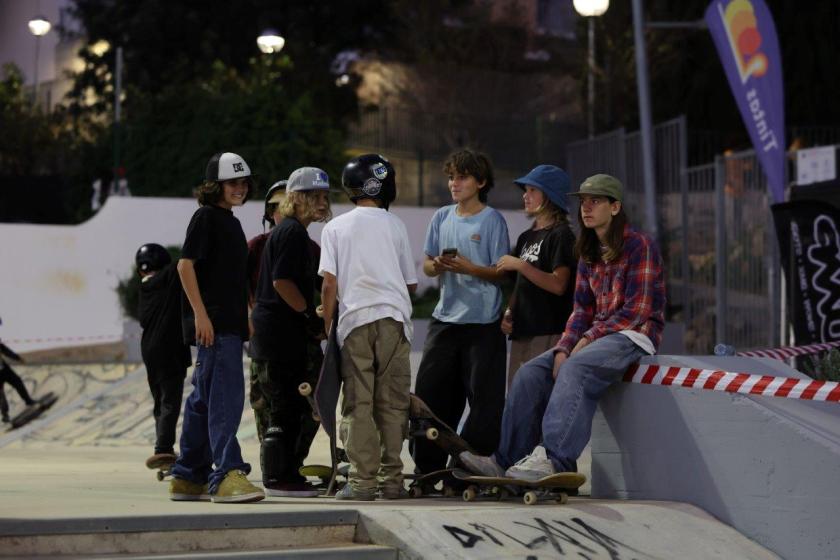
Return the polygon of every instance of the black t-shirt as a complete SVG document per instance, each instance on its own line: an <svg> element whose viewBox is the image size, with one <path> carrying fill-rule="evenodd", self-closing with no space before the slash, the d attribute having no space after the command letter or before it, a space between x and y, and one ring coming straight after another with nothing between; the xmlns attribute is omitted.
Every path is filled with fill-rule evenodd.
<svg viewBox="0 0 840 560"><path fill-rule="evenodd" d="M188 227L182 250L182 258L193 260L201 297L216 334L233 334L241 337L244 342L248 337L247 300L247 242L239 221L235 217L232 211L211 205L200 208L195 212ZM182 301L182 326L185 343L195 344L195 329L193 312L185 294Z"/></svg>
<svg viewBox="0 0 840 560"><path fill-rule="evenodd" d="M164 374L177 374L184 376L191 361L189 346L183 342L181 326L181 305L182 289L175 262L171 263L155 274L141 282L139 293L139 304L138 308L140 324L143 330L141 340L141 354L151 381L156 382L161 380Z"/></svg>
<svg viewBox="0 0 840 560"><path fill-rule="evenodd" d="M318 263L313 259L308 232L297 219L286 217L270 233L263 251L256 293L256 303L251 315L254 332L250 346L250 357L261 360L288 361L295 356L304 354L307 339L305 316L291 308L277 292L272 281L283 279L292 281L304 297L308 310L313 309L316 268Z"/></svg>
<svg viewBox="0 0 840 560"><path fill-rule="evenodd" d="M535 285L522 274L518 274L514 290L515 298L513 309L513 338L561 334L572 311L575 286L575 274L577 261L574 257L574 249L575 237L568 225L560 225L538 230L528 229L519 236L513 254L544 272L550 272L559 267L569 267L571 274L565 293L559 296L551 293Z"/></svg>

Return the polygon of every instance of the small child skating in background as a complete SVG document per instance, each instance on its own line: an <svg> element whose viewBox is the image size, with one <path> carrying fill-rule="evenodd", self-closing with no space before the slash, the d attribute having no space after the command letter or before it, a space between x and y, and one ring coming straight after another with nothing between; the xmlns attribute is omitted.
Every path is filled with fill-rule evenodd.
<svg viewBox="0 0 840 560"><path fill-rule="evenodd" d="M140 325L143 330L141 340L141 354L146 368L148 384L154 400L153 412L156 436L153 455L146 460L146 466L151 469L159 468L172 463L177 459L174 449L177 422L180 415L186 372L191 363L190 347L183 342L181 326L181 309L182 289L177 270L168 251L160 244L151 243L140 246L135 257L137 271L141 278L138 311Z"/></svg>
<svg viewBox="0 0 840 560"><path fill-rule="evenodd" d="M396 499L404 496L401 453L408 418L410 382L409 352L412 333L410 292L415 291L417 281L406 228L402 221L387 210L396 195L395 171L383 156L367 154L352 160L344 167L341 184L357 208L334 219L323 228L319 272L323 277L322 297L325 323L329 329L338 304L337 338L341 347L341 367L344 386L340 435L351 464L348 482L335 498L346 500L374 500L378 489L384 499Z"/></svg>
<svg viewBox="0 0 840 560"><path fill-rule="evenodd" d="M21 363L23 359L6 345L0 342L0 413L3 423L10 423L11 419L9 415L9 406L5 394L4 385L8 382L18 393L21 398L27 406L33 406L36 402L31 397L19 375L16 373L6 361L5 357Z"/></svg>

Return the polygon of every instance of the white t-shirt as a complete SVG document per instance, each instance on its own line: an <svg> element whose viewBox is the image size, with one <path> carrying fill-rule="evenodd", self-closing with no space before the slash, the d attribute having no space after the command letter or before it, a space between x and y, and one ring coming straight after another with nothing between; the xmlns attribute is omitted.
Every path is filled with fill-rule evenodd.
<svg viewBox="0 0 840 560"><path fill-rule="evenodd" d="M357 207L350 211L331 220L322 230L319 275L330 273L337 277L339 316L337 335L340 345L353 329L383 318L392 318L403 323L406 337L410 342L413 331L411 322L412 306L406 284L417 284L414 261L411 252L407 230L403 222L393 214L381 208Z"/></svg>

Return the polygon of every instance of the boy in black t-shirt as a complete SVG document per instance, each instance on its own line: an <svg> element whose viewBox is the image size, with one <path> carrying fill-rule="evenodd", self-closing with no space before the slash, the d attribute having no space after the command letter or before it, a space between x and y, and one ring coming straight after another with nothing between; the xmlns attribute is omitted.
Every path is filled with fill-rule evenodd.
<svg viewBox="0 0 840 560"><path fill-rule="evenodd" d="M205 181L195 192L200 206L191 219L177 267L185 295L182 322L185 342L198 345L198 352L192 381L194 388L185 405L179 457L172 470L173 480L170 486L170 499L191 501L211 499L215 502L246 502L263 500L264 492L246 480L251 466L244 462L236 435L244 407L244 377L242 361L242 343L248 339L247 243L239 221L233 216L232 207L244 204L251 190L251 174L247 163L237 154L227 152L214 155L207 164Z"/></svg>
<svg viewBox="0 0 840 560"><path fill-rule="evenodd" d="M312 257L307 226L316 221L325 221L330 215L328 175L322 170L314 167L304 167L294 171L290 176L278 208L281 219L270 233L263 252L259 278L251 318L254 330L251 340L252 374L258 378L261 392L267 398L269 423L262 444L261 463L266 494L272 496L312 497L318 494L297 471L307 455L313 434L308 423L311 416L311 410L305 398L300 395L297 388L302 381L313 382L309 374L307 348L312 336L323 333L323 321L315 314L314 295L317 264Z"/></svg>
<svg viewBox="0 0 840 560"><path fill-rule="evenodd" d="M153 455L146 460L146 466L151 469L173 463L177 457L174 452L176 425L180 413L186 370L191 363L190 347L183 342L181 327L181 305L182 290L176 267L168 251L162 245L151 243L140 246L134 258L141 281L139 292L139 319L142 329L141 352L146 369L148 383L153 397L156 438Z"/></svg>
<svg viewBox="0 0 840 560"><path fill-rule="evenodd" d="M570 189L569 176L559 167L544 164L536 167L524 176L513 182L523 190L523 200L526 213L534 220L532 227L521 234L511 255L504 256L497 263L498 269L515 275L515 287L501 324L502 331L512 339L508 368L507 385L509 389L514 376L522 364L555 346L563 332L571 311L577 261L574 255L575 236L569 225L567 195Z"/></svg>

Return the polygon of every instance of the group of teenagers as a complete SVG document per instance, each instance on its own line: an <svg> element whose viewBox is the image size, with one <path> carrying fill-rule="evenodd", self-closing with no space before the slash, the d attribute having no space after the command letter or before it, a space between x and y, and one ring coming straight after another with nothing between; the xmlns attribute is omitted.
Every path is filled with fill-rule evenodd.
<svg viewBox="0 0 840 560"><path fill-rule="evenodd" d="M314 167L302 167L267 190L264 220L272 229L248 242L231 208L244 204L255 188L249 166L239 155L225 151L209 159L203 184L196 189L199 206L188 225L180 259L174 264L164 248L151 243L139 249L141 344L155 404L157 439L149 465L172 456L170 499L251 502L270 496L302 497L319 495L299 472L319 426L298 387L303 381L314 385L322 362L321 340L335 327L341 355L342 396L339 434L350 463L348 481L335 497L354 501L404 498L402 447L408 434L411 381L412 294L418 284L406 225L388 209L398 193L394 166L383 156L369 153L352 159L343 170L340 184L355 208L332 219L327 172ZM622 182L604 173L588 177L573 193L567 173L554 165L539 165L517 180L531 224L511 249L506 221L487 201L495 176L488 156L465 148L450 154L443 166L453 204L437 209L426 231L422 271L439 280L440 294L429 328L413 392L445 423L457 427L468 403L470 411L459 433L474 449L451 458L438 446L419 437L410 443L417 474L441 470L449 461L478 474L533 479L576 469L576 461L590 438L592 420L599 397L640 357L657 352L664 324L665 290L662 261L655 243L627 223ZM251 361L249 396L261 443L262 489L251 483L236 435L244 407L243 344L246 340ZM191 344L197 347L192 390L184 406L179 456L174 455L175 432ZM310 238L306 226L325 221L319 245ZM576 237L568 216L576 198L580 231ZM502 284L513 281L514 286L505 306ZM506 336L512 340L508 362Z"/></svg>

